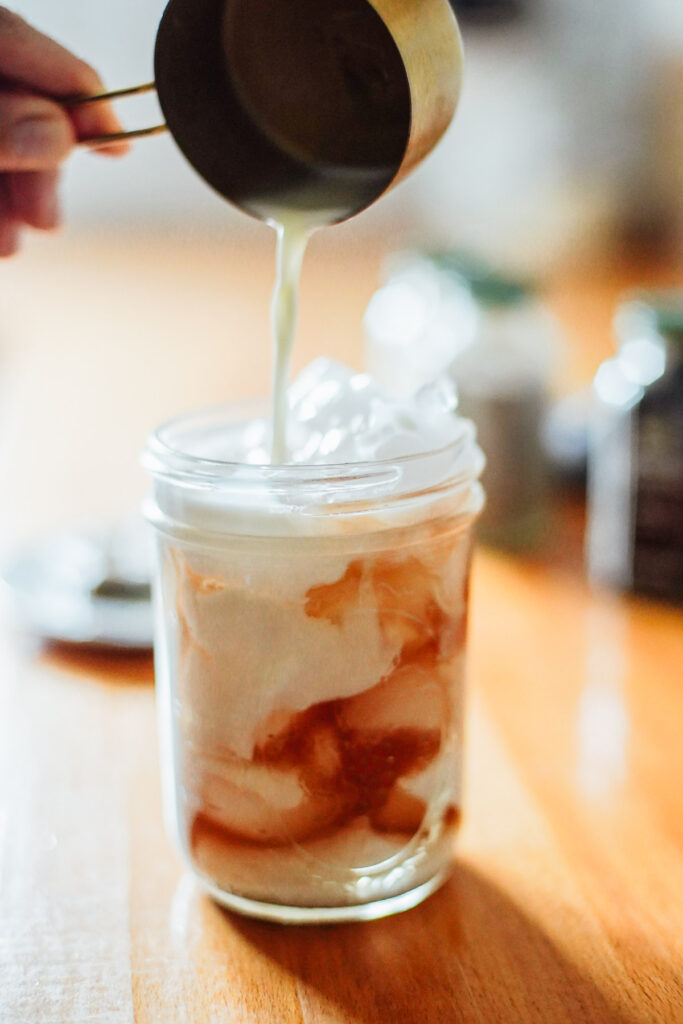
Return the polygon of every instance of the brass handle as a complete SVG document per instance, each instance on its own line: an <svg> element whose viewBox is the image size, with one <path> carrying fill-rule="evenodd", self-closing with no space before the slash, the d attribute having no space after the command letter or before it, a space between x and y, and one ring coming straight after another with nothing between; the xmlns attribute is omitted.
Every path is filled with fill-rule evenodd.
<svg viewBox="0 0 683 1024"><path fill-rule="evenodd" d="M154 81L144 84L98 94L73 97L63 101L63 105L68 108L80 106L88 104L115 100L121 98L155 91L156 87ZM115 142L165 133L168 129L166 124L161 124L150 127L80 139L81 144L94 148Z"/></svg>

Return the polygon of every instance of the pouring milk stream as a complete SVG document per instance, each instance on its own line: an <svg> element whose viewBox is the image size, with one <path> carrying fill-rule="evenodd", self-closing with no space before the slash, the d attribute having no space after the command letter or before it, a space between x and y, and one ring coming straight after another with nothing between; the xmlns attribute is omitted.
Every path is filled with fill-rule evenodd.
<svg viewBox="0 0 683 1024"><path fill-rule="evenodd" d="M295 331L299 276L308 237L315 228L338 223L362 211L411 171L434 148L450 124L460 94L462 62L461 37L448 0L324 0L169 0L159 25L155 49L155 82L108 95L123 96L155 88L167 124L124 134L133 137L169 129L185 157L209 185L244 212L273 224L278 232L278 269L272 309L274 351L271 464L286 461L286 390ZM74 97L73 102L95 102L107 96ZM92 141L106 145L107 136Z"/></svg>
<svg viewBox="0 0 683 1024"><path fill-rule="evenodd" d="M292 354L296 332L300 278L303 259L315 219L282 212L274 225L277 232L277 263L276 278L272 300L272 329L273 373L271 406L272 414L271 464L281 464L287 462L287 429L288 401L287 394Z"/></svg>

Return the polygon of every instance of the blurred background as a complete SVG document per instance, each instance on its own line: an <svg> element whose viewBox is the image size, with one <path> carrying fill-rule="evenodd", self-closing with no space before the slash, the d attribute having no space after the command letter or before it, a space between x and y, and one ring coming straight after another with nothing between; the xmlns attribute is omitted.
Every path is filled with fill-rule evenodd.
<svg viewBox="0 0 683 1024"><path fill-rule="evenodd" d="M374 294L392 273L392 255L403 250L456 250L484 263L510 280L534 281L539 302L553 317L553 372L546 382L550 404L569 398L575 404L560 409L559 450L569 448L567 477L577 501L566 506L579 524L558 556L582 566L587 389L601 362L614 352L613 317L621 296L629 289L681 285L683 262L683 3L674 0L452 0L466 41L466 76L460 110L444 141L416 174L360 218L316 236L304 269L300 332L293 369L323 352L361 367L367 345L362 319ZM268 307L273 270L273 232L223 203L190 169L169 136L139 142L125 161L110 161L79 151L66 169L63 188L66 226L57 237L28 238L23 254L0 267L0 468L4 485L0 514L0 551L74 521L75 494L79 519L116 522L135 510L146 485L137 460L146 435L162 419L199 405L266 392L269 379ZM164 0L18 0L9 6L96 66L111 89L151 80L154 39ZM160 117L153 97L122 102L119 113L130 128L155 123ZM544 408L536 426L546 429Z"/></svg>
<svg viewBox="0 0 683 1024"><path fill-rule="evenodd" d="M683 229L683 4L674 0L452 0L464 33L467 50L465 89L458 115L445 141L423 170L351 229L366 233L392 228L397 244L420 233L448 244L457 243L514 268L540 269L577 248L610 240L614 233L645 232L680 239ZM88 159L75 160L67 181L66 198L71 224L101 230L108 226L171 232L249 232L254 226L241 215L217 208L213 195L184 164L170 139L162 138L139 145L125 166L101 166ZM16 10L97 66L111 88L151 80L154 39L164 0L122 0L111 6L96 0L17 0ZM120 108L131 123L151 123L155 117L154 100L139 98Z"/></svg>

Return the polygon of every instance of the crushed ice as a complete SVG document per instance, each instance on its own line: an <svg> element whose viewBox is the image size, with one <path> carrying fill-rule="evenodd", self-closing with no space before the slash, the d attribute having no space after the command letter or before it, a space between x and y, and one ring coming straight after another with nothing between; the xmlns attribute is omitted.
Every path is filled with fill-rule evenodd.
<svg viewBox="0 0 683 1024"><path fill-rule="evenodd" d="M448 378L442 378L422 388L413 397L401 399L388 396L379 389L368 375L355 373L343 364L321 356L300 373L289 389L289 439L290 461L295 463L322 464L366 462L399 457L443 448L463 435L464 421L454 415L457 405L456 390Z"/></svg>

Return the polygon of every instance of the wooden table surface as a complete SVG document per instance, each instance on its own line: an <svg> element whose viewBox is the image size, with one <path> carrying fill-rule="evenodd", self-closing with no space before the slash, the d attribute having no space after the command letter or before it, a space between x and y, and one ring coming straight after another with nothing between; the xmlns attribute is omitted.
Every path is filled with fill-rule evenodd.
<svg viewBox="0 0 683 1024"><path fill-rule="evenodd" d="M2 621L0 636L0 1022L25 1024L182 1024L508 1024L672 1024L683 1021L683 625L680 612L639 601L588 592L577 567L481 552L474 568L465 816L454 879L421 907L395 918L368 924L291 930L226 914L200 894L169 846L161 822L151 663L147 657L117 657L33 646ZM0 268L0 452L3 486L0 532L5 550L60 524L88 516L115 518L135 505L145 486L135 460L146 431L165 415L219 398L258 393L267 379L266 311L272 252L261 244L229 255L200 246L66 239L35 244L21 260ZM323 349L357 363L360 357L359 316L376 282L379 253L331 248L307 266L298 366ZM562 277L552 296L574 339L569 374L584 380L609 349L608 325L615 295L635 274L610 272Z"/></svg>

